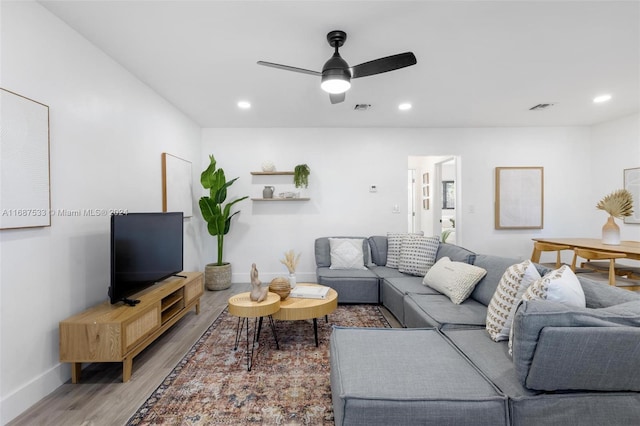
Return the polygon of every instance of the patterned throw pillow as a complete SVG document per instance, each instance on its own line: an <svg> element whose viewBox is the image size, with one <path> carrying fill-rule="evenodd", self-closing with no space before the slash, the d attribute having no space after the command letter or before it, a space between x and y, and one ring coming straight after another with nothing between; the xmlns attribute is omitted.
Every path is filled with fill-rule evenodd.
<svg viewBox="0 0 640 426"><path fill-rule="evenodd" d="M400 251L400 257L398 267L399 272L405 273L416 276L424 276L435 262L436 254L439 247L439 237L427 237L410 234L402 240Z"/></svg>
<svg viewBox="0 0 640 426"><path fill-rule="evenodd" d="M411 234L405 233L387 233L387 261L385 266L391 268L398 269L399 265L401 246L403 241L407 236L412 235L424 235L421 231L420 233Z"/></svg>
<svg viewBox="0 0 640 426"><path fill-rule="evenodd" d="M330 254L331 262L330 269L366 269L364 265L363 246L363 239L335 238L329 238L330 248Z"/></svg>
<svg viewBox="0 0 640 426"><path fill-rule="evenodd" d="M516 307L528 287L536 280L540 278L538 271L529 259L524 262L510 266L503 275L491 300L487 310L486 323L486 328L492 339L497 342L508 339Z"/></svg>
<svg viewBox="0 0 640 426"><path fill-rule="evenodd" d="M530 287L526 290L522 298L524 300L533 300L540 299L553 301L576 307L586 307L586 301L585 296L579 281L574 272L566 264L558 269L548 272L545 276L533 282Z"/></svg>
<svg viewBox="0 0 640 426"><path fill-rule="evenodd" d="M447 257L443 257L431 267L423 279L424 284L448 296L454 304L460 304L469 297L478 282L483 278L487 271L482 268L462 262L453 262Z"/></svg>

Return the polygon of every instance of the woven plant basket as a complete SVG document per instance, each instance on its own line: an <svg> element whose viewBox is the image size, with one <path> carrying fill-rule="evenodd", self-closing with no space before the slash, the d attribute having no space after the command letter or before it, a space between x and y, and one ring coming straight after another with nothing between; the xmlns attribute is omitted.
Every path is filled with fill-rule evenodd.
<svg viewBox="0 0 640 426"><path fill-rule="evenodd" d="M215 291L218 290L223 290L229 288L231 285L231 263L225 263L221 266L214 264L209 264L205 266L205 287L209 290Z"/></svg>

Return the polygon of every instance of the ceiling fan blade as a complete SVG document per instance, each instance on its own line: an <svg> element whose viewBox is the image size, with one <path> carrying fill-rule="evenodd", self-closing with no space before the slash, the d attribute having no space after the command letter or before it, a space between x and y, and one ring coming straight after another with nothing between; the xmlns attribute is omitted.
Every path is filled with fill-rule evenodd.
<svg viewBox="0 0 640 426"><path fill-rule="evenodd" d="M258 61L257 64L260 65L276 68L289 71L308 74L316 76L322 76L321 72L314 71L296 67L262 61Z"/></svg>
<svg viewBox="0 0 640 426"><path fill-rule="evenodd" d="M357 65L352 68L352 78L356 78L369 76L395 70L416 64L417 62L415 55L411 52L406 52L404 53L398 54L374 60Z"/></svg>
<svg viewBox="0 0 640 426"><path fill-rule="evenodd" d="M340 103L345 101L346 96L346 92L342 92L344 93L336 94L331 94L329 95L330 97L331 104L335 104Z"/></svg>

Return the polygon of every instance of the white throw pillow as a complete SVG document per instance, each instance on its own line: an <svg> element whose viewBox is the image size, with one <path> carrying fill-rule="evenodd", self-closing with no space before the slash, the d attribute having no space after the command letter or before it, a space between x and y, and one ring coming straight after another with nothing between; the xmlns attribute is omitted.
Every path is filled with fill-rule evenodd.
<svg viewBox="0 0 640 426"><path fill-rule="evenodd" d="M417 276L424 276L435 262L436 254L439 247L439 237L426 237L417 235L409 234L403 240L401 244L399 264L398 267L399 272Z"/></svg>
<svg viewBox="0 0 640 426"><path fill-rule="evenodd" d="M525 292L522 298L524 300L533 300L540 299L553 301L576 307L586 307L586 302L585 295L578 279L573 271L566 264L558 269L548 272L545 276L540 278L533 282Z"/></svg>
<svg viewBox="0 0 640 426"><path fill-rule="evenodd" d="M447 257L443 257L430 268L423 280L424 284L448 296L453 303L460 304L469 297L478 282L483 278L487 271L482 268L462 262L453 262Z"/></svg>
<svg viewBox="0 0 640 426"><path fill-rule="evenodd" d="M496 342L509 339L509 333L515 313L515 309L527 288L535 281L541 277L531 260L526 260L524 262L510 266L503 275L491 300L487 310L486 323L486 328L492 339Z"/></svg>
<svg viewBox="0 0 640 426"><path fill-rule="evenodd" d="M364 265L363 246L363 239L335 238L329 238L330 248L330 256L331 262L330 269L366 269Z"/></svg>

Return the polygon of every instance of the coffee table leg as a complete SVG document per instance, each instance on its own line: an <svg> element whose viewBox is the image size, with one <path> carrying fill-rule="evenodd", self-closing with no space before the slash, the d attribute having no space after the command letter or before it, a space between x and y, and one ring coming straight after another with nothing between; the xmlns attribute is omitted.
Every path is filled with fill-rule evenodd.
<svg viewBox="0 0 640 426"><path fill-rule="evenodd" d="M237 327L236 334L235 342L234 351L237 350L241 333L242 332L242 328L244 324L244 318L238 317L238 323Z"/></svg>
<svg viewBox="0 0 640 426"><path fill-rule="evenodd" d="M314 329L315 343L316 347L318 347L318 335L317 324L317 320L315 317L313 320Z"/></svg>
<svg viewBox="0 0 640 426"><path fill-rule="evenodd" d="M255 341L258 341L260 336L262 326L263 322L263 317L260 317L259 320L257 335Z"/></svg>
<svg viewBox="0 0 640 426"><path fill-rule="evenodd" d="M271 315L269 315L269 320L274 338L275 340L277 349L279 349L279 345L276 332L274 321Z"/></svg>

